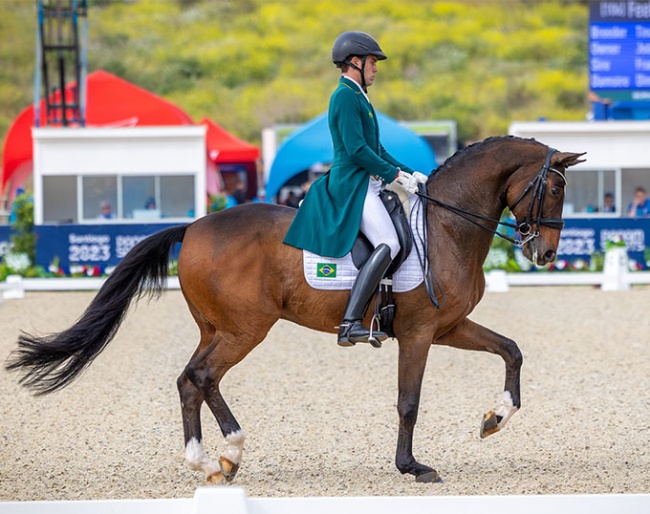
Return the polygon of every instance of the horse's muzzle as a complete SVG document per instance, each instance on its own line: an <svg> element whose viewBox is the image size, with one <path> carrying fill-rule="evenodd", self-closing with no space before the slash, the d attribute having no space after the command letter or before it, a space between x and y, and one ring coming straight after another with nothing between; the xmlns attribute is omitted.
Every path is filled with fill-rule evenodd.
<svg viewBox="0 0 650 514"><path fill-rule="evenodd" d="M557 255L556 249L547 247L547 249L541 248L541 246L546 246L538 239L534 239L526 243L522 248L522 252L525 257L534 264L538 266L544 266L552 262L556 259Z"/></svg>

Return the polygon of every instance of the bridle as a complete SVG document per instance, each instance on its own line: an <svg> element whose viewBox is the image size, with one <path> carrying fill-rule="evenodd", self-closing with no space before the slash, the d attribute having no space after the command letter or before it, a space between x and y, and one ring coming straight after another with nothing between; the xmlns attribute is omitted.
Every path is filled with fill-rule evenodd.
<svg viewBox="0 0 650 514"><path fill-rule="evenodd" d="M545 226L557 230L562 230L564 227L564 220L560 218L542 218L542 212L543 202L545 197L547 176L549 171L554 172L562 178L565 187L568 183L565 175L556 169L550 166L550 162L552 155L558 151L552 148L548 148L546 159L542 168L534 178L527 186L519 197L510 208L511 213L529 191L532 191L533 198L530 204L527 215L522 222L517 222L517 229L520 235L524 238L521 243L522 246L529 241L539 236L539 231L540 227ZM535 205L537 205L537 215L533 216ZM534 225L537 230L532 230Z"/></svg>
<svg viewBox="0 0 650 514"><path fill-rule="evenodd" d="M545 197L547 176L549 171L555 173L561 177L566 187L567 181L565 175L558 170L550 166L552 155L558 151L549 147L547 153L544 165L536 175L529 183L510 208L511 213L528 193L532 191L532 199L526 217L522 220L516 220L515 224L494 219L444 203L419 190L416 194L420 197L462 217L473 224L506 240L518 247L522 247L530 241L538 237L540 228L544 226L557 230L562 230L564 226L564 220L560 218L542 218L542 209ZM484 225L477 221L477 219L516 229L521 239L516 239Z"/></svg>
<svg viewBox="0 0 650 514"><path fill-rule="evenodd" d="M509 208L510 212L532 191L532 199L525 218L512 223L491 218L447 204L427 195L424 183L420 185L421 190L416 193L419 197L435 204L459 216L480 228L490 232L520 248L530 241L538 237L540 228L544 226L560 231L564 226L564 220L560 218L542 218L542 209L546 192L546 182L549 171L558 174L567 186L566 176L558 170L550 166L552 155L558 151L549 147L544 164L540 170L524 189L515 202ZM425 279L425 287L429 297L436 309L446 302L446 295L433 275L429 262L428 248L425 244L424 255L418 255ZM512 228L518 232L520 237L516 239L491 228L476 220L481 220ZM422 215L422 233L427 234L427 216ZM441 290L443 298L442 303L437 300L435 292L436 287Z"/></svg>

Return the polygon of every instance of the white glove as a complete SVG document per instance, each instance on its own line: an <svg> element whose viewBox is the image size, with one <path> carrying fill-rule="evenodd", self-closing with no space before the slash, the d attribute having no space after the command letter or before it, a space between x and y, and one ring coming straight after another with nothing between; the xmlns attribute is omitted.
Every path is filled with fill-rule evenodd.
<svg viewBox="0 0 650 514"><path fill-rule="evenodd" d="M418 190L418 182L415 176L408 173L400 170L398 177L393 181L398 185L405 191L410 195L414 195Z"/></svg>
<svg viewBox="0 0 650 514"><path fill-rule="evenodd" d="M424 184L428 181L428 176L420 172L416 171L413 174L413 176L416 180L418 184Z"/></svg>

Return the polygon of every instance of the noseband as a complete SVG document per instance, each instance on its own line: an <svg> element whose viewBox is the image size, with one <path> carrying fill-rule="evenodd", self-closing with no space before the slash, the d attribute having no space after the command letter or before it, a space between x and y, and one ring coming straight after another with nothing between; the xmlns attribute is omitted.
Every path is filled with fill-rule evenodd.
<svg viewBox="0 0 650 514"><path fill-rule="evenodd" d="M420 197L456 214L475 225L496 235L518 247L522 247L528 242L538 237L540 227L544 226L557 230L562 230L564 226L564 220L560 218L542 218L542 209L546 191L546 181L549 171L556 173L561 177L566 187L567 180L564 174L550 166L552 155L558 151L549 147L544 164L536 176L532 179L513 205L508 207L512 211L530 191L533 197L528 210L527 216L521 221L517 220L515 224L494 219L447 204L432 197L421 191L415 193ZM516 229L520 235L521 239L515 239L490 228L480 223L477 219L496 223L496 224ZM534 216L535 206L537 206L537 211Z"/></svg>
<svg viewBox="0 0 650 514"><path fill-rule="evenodd" d="M558 151L552 148L548 148L547 154L544 165L538 173L529 183L519 197L510 208L511 212L529 192L532 192L532 199L526 217L521 221L517 220L516 227L522 238L521 245L539 236L539 231L540 227L545 226L557 230L562 230L564 227L564 220L560 218L546 218L542 217L542 211L546 190L546 184L548 172L550 171L555 173L561 177L566 187L567 180L564 174L549 165L552 155ZM537 214L533 215L536 205L537 207Z"/></svg>

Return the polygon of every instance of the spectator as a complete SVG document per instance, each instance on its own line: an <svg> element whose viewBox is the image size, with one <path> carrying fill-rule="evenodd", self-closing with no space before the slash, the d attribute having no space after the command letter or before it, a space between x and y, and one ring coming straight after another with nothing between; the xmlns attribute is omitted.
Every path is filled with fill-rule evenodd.
<svg viewBox="0 0 650 514"><path fill-rule="evenodd" d="M604 195L602 212L607 213L612 213L616 212L616 207L615 207L613 194L608 192Z"/></svg>
<svg viewBox="0 0 650 514"><path fill-rule="evenodd" d="M312 181L309 181L309 180L301 184L301 193L298 199L300 203L305 197L311 185Z"/></svg>
<svg viewBox="0 0 650 514"><path fill-rule="evenodd" d="M100 206L100 213L98 217L100 219L112 219L114 218L111 207L110 203L106 201L103 201Z"/></svg>
<svg viewBox="0 0 650 514"><path fill-rule="evenodd" d="M232 195L237 204L243 204L247 202L247 196L246 185L242 181L238 181Z"/></svg>
<svg viewBox="0 0 650 514"><path fill-rule="evenodd" d="M298 208L300 199L296 195L293 191L290 191L285 201L285 205L290 206L288 207Z"/></svg>
<svg viewBox="0 0 650 514"><path fill-rule="evenodd" d="M644 217L650 215L650 202L647 197L647 193L644 187L637 187L634 194L633 198L629 205L628 210L628 217Z"/></svg>

